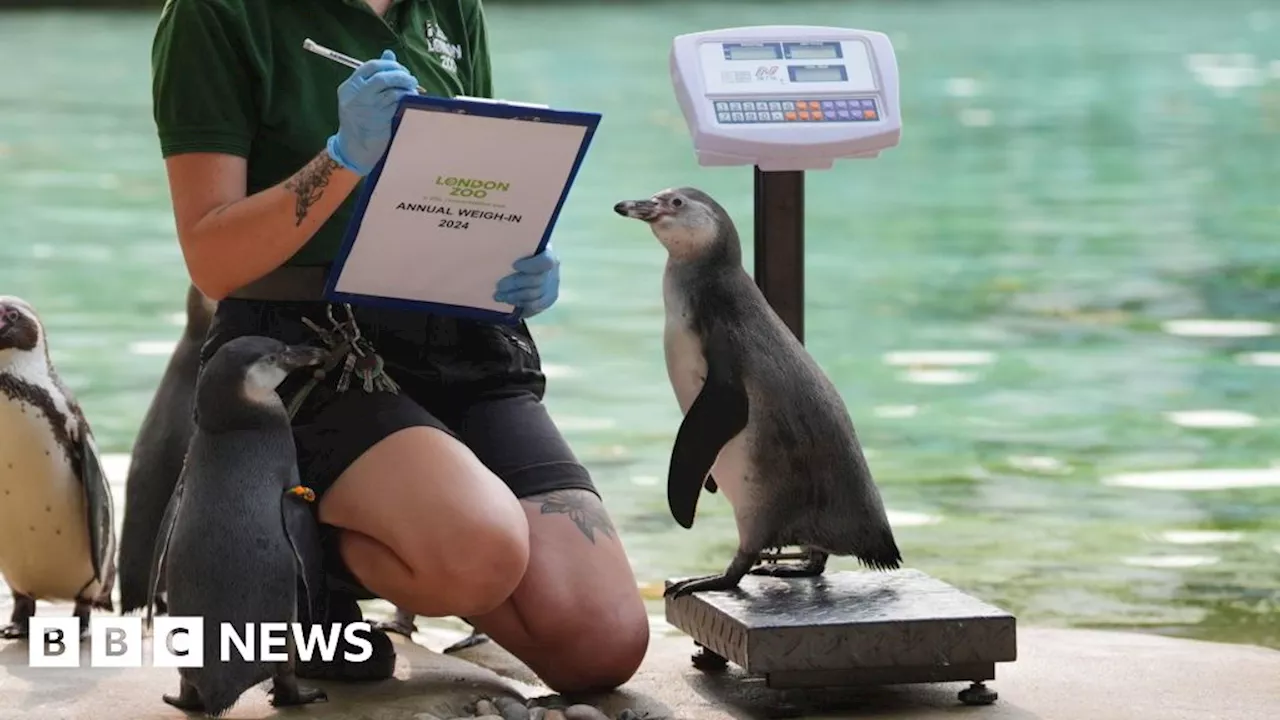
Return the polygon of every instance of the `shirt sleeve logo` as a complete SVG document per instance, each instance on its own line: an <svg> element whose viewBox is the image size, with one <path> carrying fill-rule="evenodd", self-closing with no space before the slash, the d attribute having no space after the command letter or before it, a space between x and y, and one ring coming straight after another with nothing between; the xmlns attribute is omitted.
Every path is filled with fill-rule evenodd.
<svg viewBox="0 0 1280 720"><path fill-rule="evenodd" d="M429 52L437 57L443 68L451 74L457 75L458 61L462 59L462 46L451 43L443 30L432 20L424 21L423 32L428 45Z"/></svg>

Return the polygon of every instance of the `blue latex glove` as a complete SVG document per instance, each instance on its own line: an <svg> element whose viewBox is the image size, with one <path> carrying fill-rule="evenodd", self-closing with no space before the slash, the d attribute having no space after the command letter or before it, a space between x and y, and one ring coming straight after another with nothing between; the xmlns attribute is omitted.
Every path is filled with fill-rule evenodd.
<svg viewBox="0 0 1280 720"><path fill-rule="evenodd" d="M369 174L385 152L390 140L392 120L401 98L407 94L416 94L417 81L404 66L397 62L393 51L385 49L381 58L363 63L337 88L339 129L328 141L326 146L329 154L339 165L362 176Z"/></svg>
<svg viewBox="0 0 1280 720"><path fill-rule="evenodd" d="M522 318L528 318L543 312L554 304L558 297L559 281L559 261L549 242L543 252L517 260L513 265L515 272L501 279L498 283L494 297L496 301L515 305Z"/></svg>

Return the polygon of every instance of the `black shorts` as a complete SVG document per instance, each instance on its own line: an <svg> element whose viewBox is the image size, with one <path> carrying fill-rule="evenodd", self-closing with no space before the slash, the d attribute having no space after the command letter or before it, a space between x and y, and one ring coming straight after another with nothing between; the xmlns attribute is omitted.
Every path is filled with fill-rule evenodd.
<svg viewBox="0 0 1280 720"><path fill-rule="evenodd" d="M545 383L536 346L524 322L512 327L411 312L352 306L359 330L383 359L386 374L400 386L399 392L365 392L358 377L353 376L348 390L337 392L341 366L312 389L294 417L293 426L301 481L320 495L365 451L392 433L410 426L437 427L462 442L520 498L556 490L578 488L597 494L587 471L577 460L542 404ZM201 367L225 342L242 335L266 335L290 344L324 345L302 321L303 316L327 330L326 306L340 322L347 319L345 307L321 302L281 302L230 298L220 302L201 353ZM312 375L301 369L285 380L277 390L287 404Z"/></svg>

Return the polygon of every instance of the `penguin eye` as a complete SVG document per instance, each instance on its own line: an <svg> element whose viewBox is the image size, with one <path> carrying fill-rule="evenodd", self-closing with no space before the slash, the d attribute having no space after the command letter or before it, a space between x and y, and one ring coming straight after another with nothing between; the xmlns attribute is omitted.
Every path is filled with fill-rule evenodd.
<svg viewBox="0 0 1280 720"><path fill-rule="evenodd" d="M671 202L672 207L677 208L684 206L684 200L678 197L674 197Z"/></svg>

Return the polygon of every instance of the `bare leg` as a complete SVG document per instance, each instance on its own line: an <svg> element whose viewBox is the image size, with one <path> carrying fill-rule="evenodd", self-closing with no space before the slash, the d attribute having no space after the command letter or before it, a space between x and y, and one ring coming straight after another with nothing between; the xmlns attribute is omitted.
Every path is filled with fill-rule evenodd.
<svg viewBox="0 0 1280 720"><path fill-rule="evenodd" d="M198 712L204 709L203 702L196 687L184 677L180 678L180 691L177 696L166 694L162 696L164 702L180 710L188 712Z"/></svg>
<svg viewBox="0 0 1280 720"><path fill-rule="evenodd" d="M649 640L649 620L619 535L599 497L583 489L562 489L525 497L520 500L529 520L531 553L529 568L517 590L505 604L486 615L468 618L473 625L532 669L547 686L561 695L608 691L630 680L644 658Z"/></svg>
<svg viewBox="0 0 1280 720"><path fill-rule="evenodd" d="M10 624L0 630L0 637L7 639L27 638L29 631L29 619L35 615L36 607L35 599L30 596L14 592L13 597L14 607L12 612Z"/></svg>
<svg viewBox="0 0 1280 720"><path fill-rule="evenodd" d="M739 549L725 572L721 575L689 579L672 584L664 593L665 597L677 598L696 592L729 590L737 587L740 581L758 561L760 555L759 551L749 552Z"/></svg>

